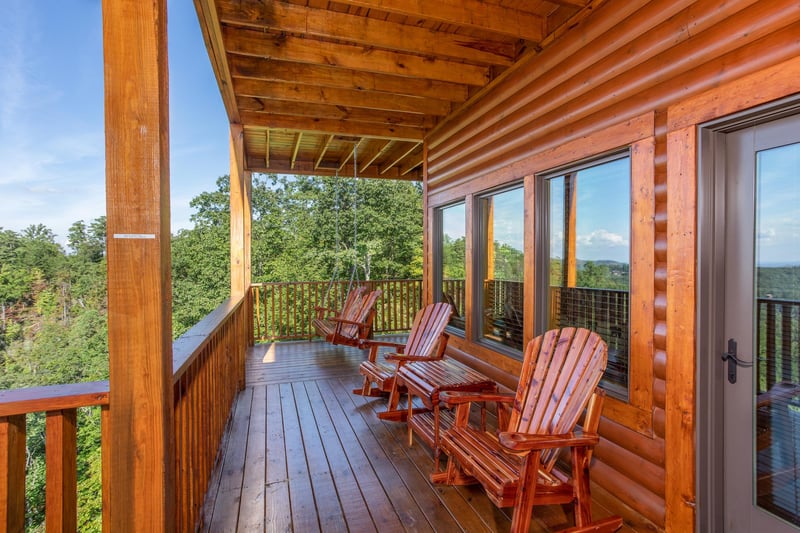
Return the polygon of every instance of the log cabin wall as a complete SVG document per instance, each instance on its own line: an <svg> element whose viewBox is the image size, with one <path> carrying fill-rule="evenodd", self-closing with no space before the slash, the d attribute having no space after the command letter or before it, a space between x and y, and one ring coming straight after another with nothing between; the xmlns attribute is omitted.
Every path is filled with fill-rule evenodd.
<svg viewBox="0 0 800 533"><path fill-rule="evenodd" d="M507 72L426 137L425 178L425 257L434 257L434 209L463 199L467 206L467 306L470 302L472 231L470 214L475 195L501 185L522 180L525 184L525 342L533 336L534 286L533 282L533 186L535 174L620 147L630 146L632 167L630 400L626 403L611 399L606 404L593 473L596 495L638 529L687 531L694 527L694 404L689 400L682 415L685 427L667 435L668 360L681 358L682 380L672 380L670 398L694 398L694 353L692 341L695 325L684 319L686 340L680 350L667 351L668 323L668 176L667 110L675 105L797 58L800 53L800 6L796 0L751 1L609 0L598 5L591 17L575 22L578 26ZM448 352L478 368L513 389L520 361L472 341L468 314L466 336L452 335ZM694 309L694 292L690 286L670 308ZM427 263L425 274L426 300L433 300L433 264ZM684 269L694 272L694 256L682 258ZM665 451L671 448L685 455L668 462ZM681 213L681 207L672 205L669 213ZM712 98L706 105L725 107ZM695 205L687 205L686 213L695 213ZM667 494L665 487L680 488Z"/></svg>

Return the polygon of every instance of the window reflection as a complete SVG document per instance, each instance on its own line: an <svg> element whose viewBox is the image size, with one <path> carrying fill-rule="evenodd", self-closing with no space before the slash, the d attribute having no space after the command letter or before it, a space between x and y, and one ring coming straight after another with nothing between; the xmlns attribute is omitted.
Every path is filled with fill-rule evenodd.
<svg viewBox="0 0 800 533"><path fill-rule="evenodd" d="M524 193L522 187L490 195L482 198L480 204L482 242L480 251L482 287L480 291L481 297L481 338L503 344L517 350L522 350L523 340L523 285L524 251L523 243Z"/></svg>
<svg viewBox="0 0 800 533"><path fill-rule="evenodd" d="M465 217L465 205L461 203L440 210L441 232L440 247L440 262L441 300L452 304L454 309L449 325L463 331L465 326L464 314L465 308L466 248Z"/></svg>
<svg viewBox="0 0 800 533"><path fill-rule="evenodd" d="M547 294L546 328L571 326L588 328L599 333L609 346L608 366L601 385L615 397L626 400L628 387L629 285L630 263L630 158L626 156L586 167L580 167L543 180L546 204L544 225L547 229L545 253Z"/></svg>

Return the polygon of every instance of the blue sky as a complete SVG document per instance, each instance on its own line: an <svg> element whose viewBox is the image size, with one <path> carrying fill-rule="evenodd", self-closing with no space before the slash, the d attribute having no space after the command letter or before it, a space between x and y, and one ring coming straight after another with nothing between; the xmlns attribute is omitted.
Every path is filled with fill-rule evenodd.
<svg viewBox="0 0 800 533"><path fill-rule="evenodd" d="M41 223L51 228L61 243L65 243L68 227L77 220L89 221L105 214L102 33L100 0L3 0L3 16L0 20L0 195L0 228L19 231L32 224ZM214 190L217 177L229 172L228 122L199 27L193 3L186 0L168 0L170 87L171 213L173 231L190 226L190 200L201 192Z"/></svg>

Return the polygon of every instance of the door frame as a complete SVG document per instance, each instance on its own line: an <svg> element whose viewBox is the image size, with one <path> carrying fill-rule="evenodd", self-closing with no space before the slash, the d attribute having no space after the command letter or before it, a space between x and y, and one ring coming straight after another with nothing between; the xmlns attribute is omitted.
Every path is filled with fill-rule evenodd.
<svg viewBox="0 0 800 533"><path fill-rule="evenodd" d="M720 347L724 347L722 312L725 305L725 290L722 264L725 258L724 237L719 230L724 227L725 207L726 137L729 133L800 113L800 94L709 121L698 126L697 197L697 225L696 370L697 448L696 460L697 484L697 531L724 531L724 488L723 419L722 412L725 381Z"/></svg>

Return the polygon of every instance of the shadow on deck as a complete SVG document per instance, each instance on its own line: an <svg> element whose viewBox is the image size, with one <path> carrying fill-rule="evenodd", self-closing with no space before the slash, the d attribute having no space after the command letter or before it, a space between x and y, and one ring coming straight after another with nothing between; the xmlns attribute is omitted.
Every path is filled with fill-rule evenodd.
<svg viewBox="0 0 800 533"><path fill-rule="evenodd" d="M360 385L358 366L366 354L360 350L317 342L294 342L256 345L247 355L247 387L238 395L233 418L221 446L219 462L210 483L203 511L203 531L224 532L292 531L302 533L321 531L385 532L404 531L508 531L512 509L498 509L485 497L480 486L464 487L434 486L427 480L433 466L431 449L419 441L408 447L406 425L378 420L375 413L384 409L386 400L352 395L352 389ZM558 506L536 507L531 532L556 531L572 525L571 513ZM596 517L606 516L610 513L596 505Z"/></svg>

